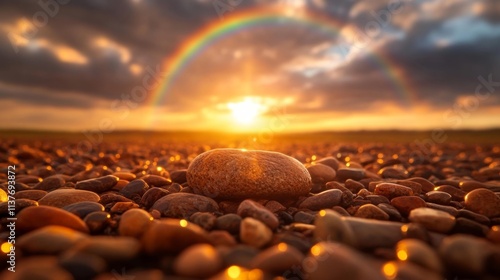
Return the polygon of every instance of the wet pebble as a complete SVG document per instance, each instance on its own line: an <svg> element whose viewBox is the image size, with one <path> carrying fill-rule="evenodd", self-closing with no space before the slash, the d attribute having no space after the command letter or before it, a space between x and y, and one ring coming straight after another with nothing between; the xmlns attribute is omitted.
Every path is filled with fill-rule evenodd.
<svg viewBox="0 0 500 280"><path fill-rule="evenodd" d="M149 187L161 187L168 186L172 184L172 181L168 178L162 176L156 175L147 175L141 178L141 179L145 181Z"/></svg>
<svg viewBox="0 0 500 280"><path fill-rule="evenodd" d="M352 246L356 246L356 240L352 229L343 219L341 215L334 211L329 209L319 211L315 218L314 225L315 226L314 233L314 239L317 241L330 241L343 243Z"/></svg>
<svg viewBox="0 0 500 280"><path fill-rule="evenodd" d="M70 250L73 252L95 255L100 257L108 262L120 262L129 261L135 258L139 253L141 249L141 244L135 238L127 237L103 236L93 236L95 237L84 239Z"/></svg>
<svg viewBox="0 0 500 280"><path fill-rule="evenodd" d="M186 183L187 181L187 169L181 169L183 170L178 170L170 172L170 177L173 183L174 182L180 184Z"/></svg>

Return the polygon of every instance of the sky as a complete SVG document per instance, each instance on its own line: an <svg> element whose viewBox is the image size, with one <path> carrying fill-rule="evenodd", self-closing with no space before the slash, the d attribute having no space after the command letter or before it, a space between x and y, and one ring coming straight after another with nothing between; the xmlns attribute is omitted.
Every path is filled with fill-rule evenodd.
<svg viewBox="0 0 500 280"><path fill-rule="evenodd" d="M275 0L90 0L86 1L68 0L13 1L0 0L0 103L3 107L0 128L82 131L123 129L255 131L269 129L277 132L374 129L475 129L500 127L500 6L496 0ZM229 32L224 31L233 22L236 28Z"/></svg>

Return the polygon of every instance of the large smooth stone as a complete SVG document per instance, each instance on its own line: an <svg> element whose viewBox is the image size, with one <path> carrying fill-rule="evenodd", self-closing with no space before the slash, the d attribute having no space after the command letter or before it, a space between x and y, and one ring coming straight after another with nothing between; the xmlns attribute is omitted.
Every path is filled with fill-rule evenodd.
<svg viewBox="0 0 500 280"><path fill-rule="evenodd" d="M166 217L177 218L189 218L193 214L197 212L215 212L219 210L218 204L211 198L195 194L187 193L174 193L165 196L156 201L150 210L158 210L162 215Z"/></svg>
<svg viewBox="0 0 500 280"><path fill-rule="evenodd" d="M219 199L230 199L263 198L280 200L302 196L308 194L312 186L311 176L305 167L297 160L281 153L256 150L250 151L235 149L215 149L199 155L191 162L187 171L187 181L192 188L203 195Z"/></svg>
<svg viewBox="0 0 500 280"><path fill-rule="evenodd" d="M99 195L93 192L84 190L68 189L58 189L60 190L55 190L47 194L42 198L38 201L39 205L53 206L54 207L62 208L73 203L85 201L98 202L100 199Z"/></svg>
<svg viewBox="0 0 500 280"><path fill-rule="evenodd" d="M17 220L16 229L20 232L28 232L49 225L57 225L73 229L81 232L88 233L89 231L84 222L77 216L64 210L50 206L32 206L24 209L17 214Z"/></svg>

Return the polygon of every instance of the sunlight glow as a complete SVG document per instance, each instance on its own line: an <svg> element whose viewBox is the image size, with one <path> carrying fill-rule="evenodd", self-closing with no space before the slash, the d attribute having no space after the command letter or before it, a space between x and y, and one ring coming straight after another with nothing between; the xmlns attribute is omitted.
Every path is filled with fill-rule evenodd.
<svg viewBox="0 0 500 280"><path fill-rule="evenodd" d="M227 106L230 109L232 116L237 123L242 124L250 124L254 123L257 118L264 110L264 106L254 98L249 97L245 97L243 101L235 103L228 103Z"/></svg>

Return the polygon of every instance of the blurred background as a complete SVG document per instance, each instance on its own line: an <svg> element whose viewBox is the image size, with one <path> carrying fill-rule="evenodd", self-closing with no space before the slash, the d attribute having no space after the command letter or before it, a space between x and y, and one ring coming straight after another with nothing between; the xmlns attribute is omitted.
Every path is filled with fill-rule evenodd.
<svg viewBox="0 0 500 280"><path fill-rule="evenodd" d="M500 127L500 6L497 0L451 0L447 1L421 0L186 0L90 0L86 1L68 0L13 1L1 0L0 5L0 99L2 110L0 128L73 131L90 130L172 130L251 131L268 128L276 132L399 129L417 130L442 129L479 129Z"/></svg>

